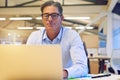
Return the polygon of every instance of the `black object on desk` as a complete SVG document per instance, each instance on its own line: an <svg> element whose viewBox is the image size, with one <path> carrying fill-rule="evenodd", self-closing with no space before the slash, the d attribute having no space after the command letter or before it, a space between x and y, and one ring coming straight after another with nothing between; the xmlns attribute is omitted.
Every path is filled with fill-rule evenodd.
<svg viewBox="0 0 120 80"><path fill-rule="evenodd" d="M92 76L92 78L96 78L105 77L111 76L111 74L102 74L98 75Z"/></svg>
<svg viewBox="0 0 120 80"><path fill-rule="evenodd" d="M108 67L108 71L111 73L112 73L117 74L114 72L116 72L117 71L118 76L119 74L120 76L120 70L116 70L116 71L115 70L113 67Z"/></svg>
<svg viewBox="0 0 120 80"><path fill-rule="evenodd" d="M99 73L103 73L104 71L105 60L108 60L110 63L110 59L108 58L102 58L97 60L99 60Z"/></svg>

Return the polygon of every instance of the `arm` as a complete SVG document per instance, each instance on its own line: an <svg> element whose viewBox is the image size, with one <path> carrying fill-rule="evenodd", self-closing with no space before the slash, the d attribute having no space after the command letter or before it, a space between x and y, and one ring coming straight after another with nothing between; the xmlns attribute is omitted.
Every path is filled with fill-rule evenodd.
<svg viewBox="0 0 120 80"><path fill-rule="evenodd" d="M79 77L86 76L88 74L87 59L86 55L84 50L83 43L79 35L80 34L78 34L75 32L73 32L71 36L72 38L71 42L69 43L71 43L70 54L72 61L72 63L73 65L65 70L69 71L68 72L68 78L75 77Z"/></svg>

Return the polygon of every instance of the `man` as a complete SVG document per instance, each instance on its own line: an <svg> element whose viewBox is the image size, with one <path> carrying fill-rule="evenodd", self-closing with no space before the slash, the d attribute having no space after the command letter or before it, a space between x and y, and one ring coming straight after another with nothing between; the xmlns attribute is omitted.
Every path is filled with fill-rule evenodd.
<svg viewBox="0 0 120 80"><path fill-rule="evenodd" d="M43 30L36 31L31 34L28 39L27 44L60 44L62 48L62 52L63 66L64 70L63 68L63 78L73 78L77 77L86 76L88 72L87 63L87 58L85 54L84 48L83 47L83 43L79 35L76 31L64 28L63 26L62 28L62 20L64 19L62 6L61 5L59 2L49 1L47 2L45 2L41 7L42 17L42 21L45 27L45 29Z"/></svg>

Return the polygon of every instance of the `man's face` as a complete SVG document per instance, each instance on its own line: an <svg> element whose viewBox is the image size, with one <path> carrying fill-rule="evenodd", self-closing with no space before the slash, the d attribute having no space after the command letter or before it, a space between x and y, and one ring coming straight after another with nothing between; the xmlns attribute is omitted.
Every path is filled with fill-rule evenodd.
<svg viewBox="0 0 120 80"><path fill-rule="evenodd" d="M42 17L42 21L46 29L46 30L55 31L59 31L62 23L63 17L64 16L60 14L57 7L53 6L48 6L44 8Z"/></svg>

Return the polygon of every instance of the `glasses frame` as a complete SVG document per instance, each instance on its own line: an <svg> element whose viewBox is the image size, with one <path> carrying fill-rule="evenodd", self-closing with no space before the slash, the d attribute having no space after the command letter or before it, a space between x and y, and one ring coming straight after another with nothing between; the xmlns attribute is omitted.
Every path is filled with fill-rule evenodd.
<svg viewBox="0 0 120 80"><path fill-rule="evenodd" d="M50 17L53 19L57 19L59 15L60 16L62 15L58 13L47 14L49 13L44 13L41 15L43 19L48 19Z"/></svg>

